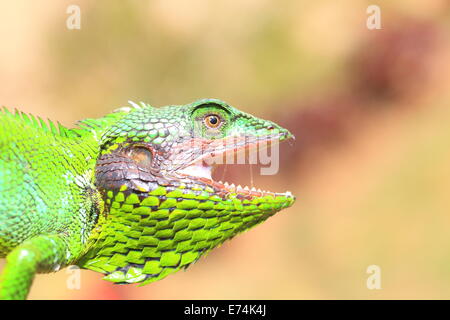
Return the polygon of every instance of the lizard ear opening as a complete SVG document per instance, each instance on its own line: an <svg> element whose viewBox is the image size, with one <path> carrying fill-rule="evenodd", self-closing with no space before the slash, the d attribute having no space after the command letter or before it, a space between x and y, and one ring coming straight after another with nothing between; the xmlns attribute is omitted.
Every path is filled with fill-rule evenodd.
<svg viewBox="0 0 450 320"><path fill-rule="evenodd" d="M152 152L147 149L143 147L139 146L130 149L129 154L130 158L139 166L143 168L147 168L151 167L153 157Z"/></svg>

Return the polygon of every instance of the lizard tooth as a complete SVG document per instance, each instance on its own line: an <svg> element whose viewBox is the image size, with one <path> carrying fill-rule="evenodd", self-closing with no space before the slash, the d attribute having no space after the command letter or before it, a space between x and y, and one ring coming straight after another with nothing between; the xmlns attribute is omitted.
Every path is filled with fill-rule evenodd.
<svg viewBox="0 0 450 320"><path fill-rule="evenodd" d="M238 184L237 189L241 190L243 188L241 187L243 186L239 185Z"/></svg>
<svg viewBox="0 0 450 320"><path fill-rule="evenodd" d="M249 191L250 190L248 186L246 186L245 185L244 190Z"/></svg>
<svg viewBox="0 0 450 320"><path fill-rule="evenodd" d="M261 193L262 191L259 187L257 191Z"/></svg>
<svg viewBox="0 0 450 320"><path fill-rule="evenodd" d="M257 191L255 187L252 187L251 190L252 191L256 192Z"/></svg>

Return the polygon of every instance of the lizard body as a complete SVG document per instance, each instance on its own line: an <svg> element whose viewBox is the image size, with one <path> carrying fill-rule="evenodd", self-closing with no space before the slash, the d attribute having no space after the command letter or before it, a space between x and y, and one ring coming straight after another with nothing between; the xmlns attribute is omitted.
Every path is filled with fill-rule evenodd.
<svg viewBox="0 0 450 320"><path fill-rule="evenodd" d="M52 272L71 264L104 273L105 279L117 283L135 283L146 284L160 279L189 265L226 240L256 225L282 209L291 206L296 199L289 193L275 193L237 187L211 179L212 166L206 163L229 152L234 153L263 143L280 141L293 137L288 131L273 123L242 112L219 100L205 99L186 105L155 108L143 103L122 108L102 118L81 120L78 128L69 129L17 112L13 114L6 109L0 112L0 258L6 257L6 265L0 277L0 299L25 299L35 274L41 272Z"/></svg>

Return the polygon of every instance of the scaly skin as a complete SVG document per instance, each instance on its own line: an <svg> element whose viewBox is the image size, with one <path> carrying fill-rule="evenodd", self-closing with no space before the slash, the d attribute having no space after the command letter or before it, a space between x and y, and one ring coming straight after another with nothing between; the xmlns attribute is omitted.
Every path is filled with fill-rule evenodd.
<svg viewBox="0 0 450 320"><path fill-rule="evenodd" d="M276 142L292 137L288 131L269 121L263 120L242 112L219 100L205 99L186 105L155 108L143 103L122 108L102 118L81 121L77 129L56 128L52 123L47 124L21 113L13 114L6 110L0 112L0 257L6 257L7 263L0 277L0 299L25 299L36 273L56 271L71 264L104 273L105 279L117 283L150 283L186 267L223 242L265 220L277 212L292 205L295 199L290 193L274 193L238 188L211 179L208 173L210 166L203 164L229 152L234 152L269 141Z"/></svg>

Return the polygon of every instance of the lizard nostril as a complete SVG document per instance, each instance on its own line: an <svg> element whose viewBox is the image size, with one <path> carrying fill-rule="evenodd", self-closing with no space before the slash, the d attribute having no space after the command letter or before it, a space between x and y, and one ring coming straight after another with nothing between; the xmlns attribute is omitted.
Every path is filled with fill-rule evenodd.
<svg viewBox="0 0 450 320"><path fill-rule="evenodd" d="M266 129L271 130L275 129L274 128L274 126L270 126Z"/></svg>

